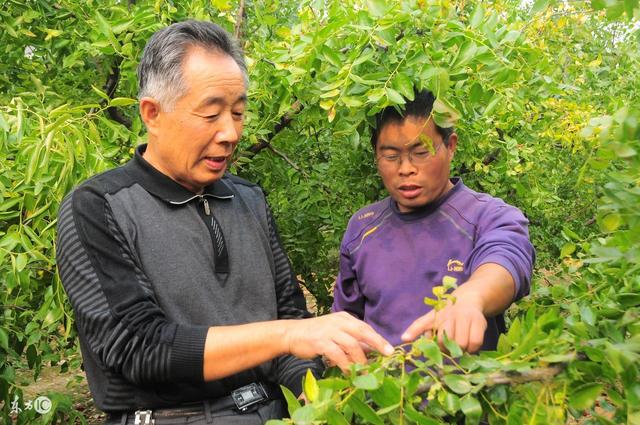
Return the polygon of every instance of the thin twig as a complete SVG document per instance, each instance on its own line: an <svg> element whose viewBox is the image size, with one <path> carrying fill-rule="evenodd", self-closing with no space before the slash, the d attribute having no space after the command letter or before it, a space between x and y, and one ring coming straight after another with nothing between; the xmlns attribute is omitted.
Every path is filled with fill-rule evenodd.
<svg viewBox="0 0 640 425"><path fill-rule="evenodd" d="M309 174L296 164L288 157L283 153L276 149L273 145L269 144L268 149L283 159L294 169L298 172L302 174L304 177L309 178Z"/></svg>
<svg viewBox="0 0 640 425"><path fill-rule="evenodd" d="M240 39L242 23L244 18L244 0L240 0L239 6L236 18L236 22L234 31L234 35L236 39Z"/></svg>

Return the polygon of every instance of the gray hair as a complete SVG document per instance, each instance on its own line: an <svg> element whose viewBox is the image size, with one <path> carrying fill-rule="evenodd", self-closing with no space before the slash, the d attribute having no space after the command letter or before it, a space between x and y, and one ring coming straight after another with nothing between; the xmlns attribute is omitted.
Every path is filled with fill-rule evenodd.
<svg viewBox="0 0 640 425"><path fill-rule="evenodd" d="M248 83L247 68L244 59L243 52L234 37L221 27L211 22L191 20L173 24L154 33L145 46L142 57L137 69L138 83L138 99L145 97L152 97L159 101L163 109L172 110L175 101L184 95L188 89L182 77L182 65L187 51L193 47L201 47L208 51L223 53L231 57L238 65L242 71L246 83Z"/></svg>

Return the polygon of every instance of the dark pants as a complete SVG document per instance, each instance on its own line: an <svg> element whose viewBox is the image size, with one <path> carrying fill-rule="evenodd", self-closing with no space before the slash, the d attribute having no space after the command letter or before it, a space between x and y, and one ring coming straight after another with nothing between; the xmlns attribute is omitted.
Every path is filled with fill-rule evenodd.
<svg viewBox="0 0 640 425"><path fill-rule="evenodd" d="M187 416L159 417L153 417L156 425L175 425L179 424L202 425L261 425L270 419L280 419L288 415L284 402L281 400L271 400L245 413L241 413L234 409L228 409L212 411L205 402L201 413ZM134 412L126 414L109 415L104 425L133 425L135 418Z"/></svg>

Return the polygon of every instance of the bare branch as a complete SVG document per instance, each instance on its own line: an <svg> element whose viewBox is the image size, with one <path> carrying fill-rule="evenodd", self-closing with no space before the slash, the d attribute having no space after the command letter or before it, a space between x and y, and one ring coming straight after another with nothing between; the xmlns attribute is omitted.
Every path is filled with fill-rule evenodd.
<svg viewBox="0 0 640 425"><path fill-rule="evenodd" d="M244 0L240 0L240 2L238 10L236 17L236 22L234 31L234 35L236 39L240 39L241 35L241 30L242 24L244 17Z"/></svg>
<svg viewBox="0 0 640 425"><path fill-rule="evenodd" d="M301 111L303 107L300 101L296 100L292 105L290 110L286 114L282 116L279 122L274 126L274 130L270 133L263 139L248 148L247 151L251 153L250 157L254 156L264 149L269 147L272 140L275 136L277 134L290 124L296 114Z"/></svg>
<svg viewBox="0 0 640 425"><path fill-rule="evenodd" d="M279 156L287 162L290 166L298 172L302 174L304 177L309 178L309 174L296 164L288 157L283 153L272 146L274 145L269 144L268 147L273 153Z"/></svg>

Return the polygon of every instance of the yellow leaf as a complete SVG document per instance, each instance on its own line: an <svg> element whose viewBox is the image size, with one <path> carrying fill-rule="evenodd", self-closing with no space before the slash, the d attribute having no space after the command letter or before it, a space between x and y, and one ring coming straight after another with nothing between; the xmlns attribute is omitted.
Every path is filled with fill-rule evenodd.
<svg viewBox="0 0 640 425"><path fill-rule="evenodd" d="M60 35L64 32L63 31L55 29L46 29L46 32L47 34L45 38L45 41L47 41Z"/></svg>
<svg viewBox="0 0 640 425"><path fill-rule="evenodd" d="M311 402L315 401L318 397L319 393L319 387L315 378L310 369L308 369L304 380L304 393L307 399Z"/></svg>
<svg viewBox="0 0 640 425"><path fill-rule="evenodd" d="M331 122L335 119L336 113L335 107L333 107L329 110L328 117L328 121Z"/></svg>

